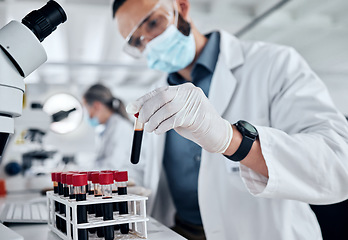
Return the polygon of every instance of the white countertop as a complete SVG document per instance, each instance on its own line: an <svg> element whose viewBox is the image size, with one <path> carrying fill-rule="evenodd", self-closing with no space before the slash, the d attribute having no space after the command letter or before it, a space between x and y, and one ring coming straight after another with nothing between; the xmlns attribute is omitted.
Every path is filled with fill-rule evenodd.
<svg viewBox="0 0 348 240"><path fill-rule="evenodd" d="M50 231L47 224L29 224L7 224L10 229L23 236L25 240L60 240L61 238L57 236L54 232ZM153 240L161 240L165 239L172 240L181 240L186 239L176 233L153 218L148 218L150 219L147 224L148 232L148 238L146 239ZM29 199L34 199L40 196L37 194L30 193L26 194L10 194L4 197L0 197L0 210L5 202L12 201L10 202L17 201L26 201ZM97 239L103 239L102 237Z"/></svg>

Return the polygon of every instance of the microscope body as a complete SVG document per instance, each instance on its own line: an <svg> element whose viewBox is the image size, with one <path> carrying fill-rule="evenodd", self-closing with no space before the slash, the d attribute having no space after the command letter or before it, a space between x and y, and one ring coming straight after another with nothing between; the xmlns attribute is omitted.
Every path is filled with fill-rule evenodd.
<svg viewBox="0 0 348 240"><path fill-rule="evenodd" d="M21 116L25 86L23 79L35 70L47 60L47 56L41 42L55 30L59 24L63 23L68 19L63 9L58 3L53 0L49 0L42 8L32 11L23 18L21 23L16 21L12 21L0 29L0 163L9 135L14 133L14 118Z"/></svg>
<svg viewBox="0 0 348 240"><path fill-rule="evenodd" d="M13 134L14 130L14 118L21 116L22 112L23 96L25 89L24 79L47 60L47 56L43 47L32 31L22 24L16 21L12 21L1 29L0 30L0 132Z"/></svg>

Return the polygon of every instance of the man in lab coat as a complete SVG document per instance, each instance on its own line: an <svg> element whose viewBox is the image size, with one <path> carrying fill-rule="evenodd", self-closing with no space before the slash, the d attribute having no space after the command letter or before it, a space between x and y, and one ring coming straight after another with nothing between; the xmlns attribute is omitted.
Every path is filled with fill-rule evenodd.
<svg viewBox="0 0 348 240"><path fill-rule="evenodd" d="M151 133L143 140L148 157L142 175L144 185L152 189L152 195L149 202L149 213L167 224L174 219L171 206L175 206L175 230L190 239L239 239L244 240L267 239L321 239L321 232L315 216L308 204L326 204L342 201L348 197L348 145L348 126L344 117L337 111L324 85L297 52L291 48L258 42L244 42L223 31L202 35L194 26L189 15L190 4L188 0L115 0L112 10L120 32L126 41L124 50L135 57L146 56L149 67L169 74L161 86L129 105L127 109L130 113L139 112L139 121L144 122L146 131Z"/></svg>

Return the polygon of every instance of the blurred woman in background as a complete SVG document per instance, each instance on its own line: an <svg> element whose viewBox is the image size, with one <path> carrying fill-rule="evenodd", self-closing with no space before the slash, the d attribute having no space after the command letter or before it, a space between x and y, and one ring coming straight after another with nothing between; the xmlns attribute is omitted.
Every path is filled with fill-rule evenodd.
<svg viewBox="0 0 348 240"><path fill-rule="evenodd" d="M132 124L127 115L124 105L120 99L114 97L108 88L101 84L95 84L88 89L83 96L83 103L88 113L87 116L91 126L96 127L100 125L104 125L104 129L98 134L97 149L97 157L93 168L97 170L108 169L121 169L124 164L129 162L133 131Z"/></svg>

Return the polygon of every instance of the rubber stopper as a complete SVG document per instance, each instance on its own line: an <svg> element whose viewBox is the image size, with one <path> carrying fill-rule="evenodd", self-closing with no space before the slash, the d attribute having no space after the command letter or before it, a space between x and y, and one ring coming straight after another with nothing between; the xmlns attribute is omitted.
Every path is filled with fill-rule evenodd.
<svg viewBox="0 0 348 240"><path fill-rule="evenodd" d="M56 182L56 172L52 172L51 174L51 178L53 182Z"/></svg>
<svg viewBox="0 0 348 240"><path fill-rule="evenodd" d="M118 171L119 170L115 170L113 173L113 177L116 182L116 175Z"/></svg>
<svg viewBox="0 0 348 240"><path fill-rule="evenodd" d="M85 174L74 174L72 177L73 186L83 186L87 185L87 175Z"/></svg>
<svg viewBox="0 0 348 240"><path fill-rule="evenodd" d="M66 182L68 185L72 185L73 184L72 177L74 174L77 174L75 173L67 173L66 176Z"/></svg>
<svg viewBox="0 0 348 240"><path fill-rule="evenodd" d="M61 173L61 182L62 184L66 184L67 182L66 181L66 177L67 173Z"/></svg>
<svg viewBox="0 0 348 240"><path fill-rule="evenodd" d="M87 172L87 177L88 181L92 181L92 173L99 173L99 171L91 171Z"/></svg>
<svg viewBox="0 0 348 240"><path fill-rule="evenodd" d="M124 182L128 181L128 172L126 171L120 171L116 173L116 182Z"/></svg>
<svg viewBox="0 0 348 240"><path fill-rule="evenodd" d="M61 182L61 176L62 172L56 172L56 180L57 182Z"/></svg>
<svg viewBox="0 0 348 240"><path fill-rule="evenodd" d="M99 183L99 175L100 173L99 172L96 172L91 174L92 176L92 183L97 184L95 183Z"/></svg>
<svg viewBox="0 0 348 240"><path fill-rule="evenodd" d="M139 112L133 115L136 117L137 119L139 115Z"/></svg>
<svg viewBox="0 0 348 240"><path fill-rule="evenodd" d="M102 172L104 173L100 173L99 176L99 183L102 185L108 185L113 184L114 180L113 179L113 172Z"/></svg>

